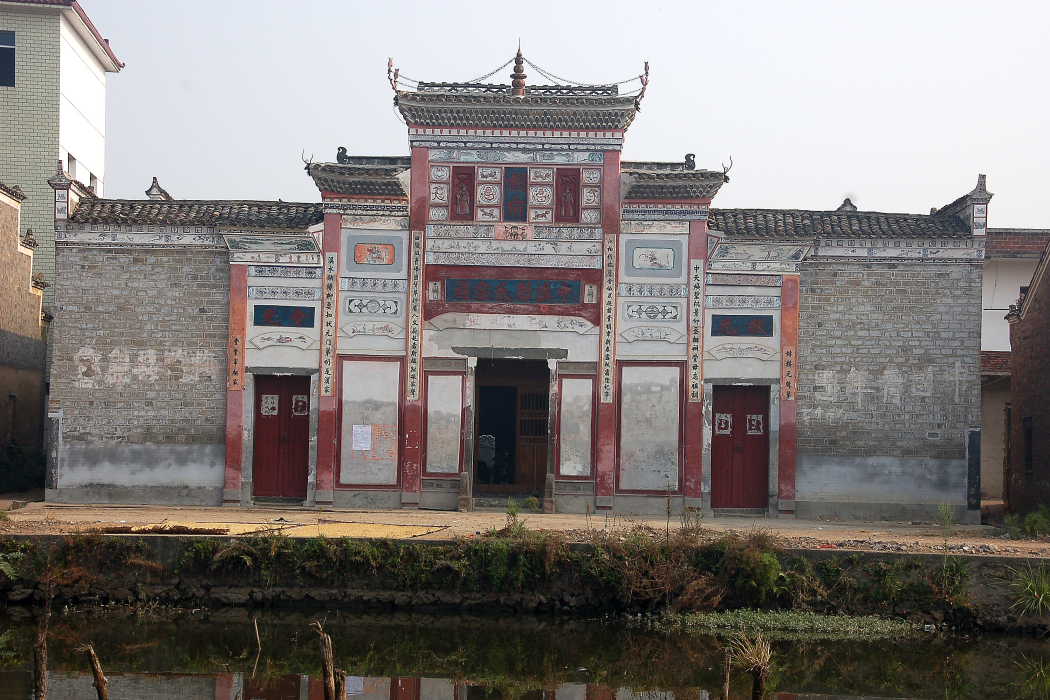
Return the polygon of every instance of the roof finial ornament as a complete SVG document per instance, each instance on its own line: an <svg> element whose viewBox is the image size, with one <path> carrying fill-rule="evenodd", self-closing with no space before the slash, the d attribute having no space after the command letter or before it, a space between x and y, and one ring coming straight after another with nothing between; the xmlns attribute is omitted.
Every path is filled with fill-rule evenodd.
<svg viewBox="0 0 1050 700"><path fill-rule="evenodd" d="M517 97L525 97L525 79L527 76L524 72L524 61L520 46L520 39L519 41L519 47L514 60L514 70L511 75L512 81L512 86L511 95Z"/></svg>
<svg viewBox="0 0 1050 700"><path fill-rule="evenodd" d="M635 109L640 111L640 103L644 97L649 80L649 64L647 60L644 64L644 73L639 78L642 87L640 92L635 99Z"/></svg>
<svg viewBox="0 0 1050 700"><path fill-rule="evenodd" d="M399 69L395 69L393 66L393 60L391 56L388 60L388 67L387 76L391 86L395 93L397 92L397 85L399 77Z"/></svg>
<svg viewBox="0 0 1050 700"><path fill-rule="evenodd" d="M163 201L172 201L173 197L165 190L160 186L157 177L154 176L150 187L144 192L150 200Z"/></svg>

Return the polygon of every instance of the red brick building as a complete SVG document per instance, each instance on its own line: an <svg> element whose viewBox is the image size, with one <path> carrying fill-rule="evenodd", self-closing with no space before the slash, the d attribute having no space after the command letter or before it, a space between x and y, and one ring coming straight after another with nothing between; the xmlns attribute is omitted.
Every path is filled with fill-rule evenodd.
<svg viewBox="0 0 1050 700"><path fill-rule="evenodd" d="M1050 258L1050 244L1044 250L1030 285L1018 304L1012 307L1008 315L1012 352L1012 400L1007 413L1009 444L1006 457L1005 498L1009 507L1023 513L1034 509L1039 503L1050 503L1050 278L1047 269Z"/></svg>

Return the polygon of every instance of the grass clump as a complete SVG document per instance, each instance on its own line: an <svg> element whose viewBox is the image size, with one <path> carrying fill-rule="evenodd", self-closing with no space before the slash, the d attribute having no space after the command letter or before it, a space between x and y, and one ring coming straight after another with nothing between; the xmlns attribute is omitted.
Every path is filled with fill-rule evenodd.
<svg viewBox="0 0 1050 700"><path fill-rule="evenodd" d="M1011 539L1029 539L1045 537L1050 535L1050 508L1045 504L1040 504L1036 510L1028 513L1022 522L1016 513L1006 514L1004 518L1004 528Z"/></svg>
<svg viewBox="0 0 1050 700"><path fill-rule="evenodd" d="M1041 617L1050 612L1050 573L1041 562L1038 567L1033 567L1029 561L1025 566L1017 569L1009 568L1014 578L1012 586L1019 596L1010 609L1018 610L1020 616L1027 615Z"/></svg>
<svg viewBox="0 0 1050 700"><path fill-rule="evenodd" d="M921 629L918 625L901 620L872 616L834 616L802 611L778 611L741 609L732 611L689 614L666 612L650 618L642 623L651 630L667 633L683 632L692 635L712 635L726 637L735 635L742 629L758 631L773 640L823 640L868 641L874 639L894 640L915 636Z"/></svg>

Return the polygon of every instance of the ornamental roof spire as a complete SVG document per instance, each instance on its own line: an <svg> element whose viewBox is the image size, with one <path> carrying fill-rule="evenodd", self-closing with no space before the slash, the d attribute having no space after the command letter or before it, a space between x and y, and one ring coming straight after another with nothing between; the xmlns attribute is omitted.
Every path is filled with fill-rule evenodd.
<svg viewBox="0 0 1050 700"><path fill-rule="evenodd" d="M514 70L511 75L512 81L512 86L511 95L517 97L524 97L525 93L525 79L527 76L524 72L524 61L519 42L519 47L514 60Z"/></svg>

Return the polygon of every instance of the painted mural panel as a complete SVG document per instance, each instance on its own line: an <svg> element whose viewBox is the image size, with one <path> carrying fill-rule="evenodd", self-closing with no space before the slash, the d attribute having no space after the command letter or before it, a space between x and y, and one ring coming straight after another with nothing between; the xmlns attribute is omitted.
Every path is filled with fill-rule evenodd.
<svg viewBox="0 0 1050 700"><path fill-rule="evenodd" d="M406 263L406 237L404 233L394 231L343 229L343 268L340 272L340 277L366 278L407 279Z"/></svg>
<svg viewBox="0 0 1050 700"><path fill-rule="evenodd" d="M681 238L625 237L622 276L630 278L640 278L685 279L684 261L684 246Z"/></svg>
<svg viewBox="0 0 1050 700"><path fill-rule="evenodd" d="M342 415L340 457L340 483L360 485L396 485L398 473L399 441L399 426L400 362L344 360L342 364Z"/></svg>
<svg viewBox="0 0 1050 700"><path fill-rule="evenodd" d="M427 473L446 474L454 474L459 473L461 436L463 379L462 375L427 375L427 418L426 469Z"/></svg>
<svg viewBox="0 0 1050 700"><path fill-rule="evenodd" d="M561 389L559 475L565 476L585 477L591 475L592 461L593 378L563 378Z"/></svg>
<svg viewBox="0 0 1050 700"><path fill-rule="evenodd" d="M680 368L676 366L629 366L622 368L621 402L620 467L619 486L621 490L665 491L669 488L677 491L679 478L680 396Z"/></svg>

